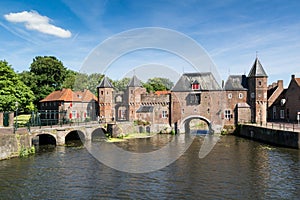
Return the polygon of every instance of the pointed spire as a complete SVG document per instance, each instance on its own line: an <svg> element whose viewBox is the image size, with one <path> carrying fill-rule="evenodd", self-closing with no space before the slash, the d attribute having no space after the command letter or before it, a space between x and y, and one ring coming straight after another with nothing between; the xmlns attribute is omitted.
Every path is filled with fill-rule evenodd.
<svg viewBox="0 0 300 200"><path fill-rule="evenodd" d="M142 85L141 86L141 81L138 79L136 75L134 75L128 85L128 87L141 87Z"/></svg>
<svg viewBox="0 0 300 200"><path fill-rule="evenodd" d="M108 78L108 77L105 76L97 87L98 88L113 88L112 84L111 83Z"/></svg>
<svg viewBox="0 0 300 200"><path fill-rule="evenodd" d="M248 76L249 77L267 77L267 75L260 62L257 56L255 60L255 61L252 67Z"/></svg>

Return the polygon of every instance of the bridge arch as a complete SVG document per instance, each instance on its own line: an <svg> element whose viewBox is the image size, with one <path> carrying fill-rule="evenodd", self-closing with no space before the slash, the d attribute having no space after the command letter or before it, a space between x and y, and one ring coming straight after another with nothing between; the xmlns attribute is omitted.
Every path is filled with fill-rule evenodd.
<svg viewBox="0 0 300 200"><path fill-rule="evenodd" d="M213 133L212 124L210 120L203 116L199 115L191 115L189 116L188 116L182 119L179 127L178 128L182 131L186 132L189 131L189 124L191 121L191 120L195 119L199 119L207 123L209 131L209 133Z"/></svg>
<svg viewBox="0 0 300 200"><path fill-rule="evenodd" d="M103 139L101 138L106 138L106 133L107 131L103 128L99 128L101 127L94 129L91 134L91 140L93 141L97 141Z"/></svg>
<svg viewBox="0 0 300 200"><path fill-rule="evenodd" d="M77 130L72 130L68 132L67 132L64 137L65 141L65 144L68 144L68 142L78 140L76 141L81 141L83 143L86 139L87 138L86 135L85 131Z"/></svg>
<svg viewBox="0 0 300 200"><path fill-rule="evenodd" d="M57 136L55 134L46 132L42 132L44 133L38 133L31 136L31 143L34 144L42 145L46 145L50 144L51 145L55 145L56 147L57 143Z"/></svg>

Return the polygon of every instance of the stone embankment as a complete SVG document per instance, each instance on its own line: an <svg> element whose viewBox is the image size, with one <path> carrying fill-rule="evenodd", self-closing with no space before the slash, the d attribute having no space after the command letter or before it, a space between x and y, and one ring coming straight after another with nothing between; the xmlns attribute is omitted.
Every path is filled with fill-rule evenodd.
<svg viewBox="0 0 300 200"><path fill-rule="evenodd" d="M238 125L235 132L235 135L244 137L248 138L273 145L286 147L300 149L300 132L296 131L288 130L281 130L273 128L265 127L258 126L249 124L244 124L242 125Z"/></svg>
<svg viewBox="0 0 300 200"><path fill-rule="evenodd" d="M2 132L0 132L0 160L8 159L19 156L19 154L22 148L29 148L30 146L30 138L28 133L15 133L17 134L9 133L4 133L4 131Z"/></svg>

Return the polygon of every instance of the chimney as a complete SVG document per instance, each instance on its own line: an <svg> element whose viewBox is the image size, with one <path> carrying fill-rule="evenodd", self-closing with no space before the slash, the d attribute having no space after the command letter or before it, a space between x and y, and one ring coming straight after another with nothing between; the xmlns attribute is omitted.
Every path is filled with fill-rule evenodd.
<svg viewBox="0 0 300 200"><path fill-rule="evenodd" d="M278 80L277 84L278 88L283 88L283 80Z"/></svg>
<svg viewBox="0 0 300 200"><path fill-rule="evenodd" d="M293 75L295 74L291 75L291 79L295 79L295 75Z"/></svg>

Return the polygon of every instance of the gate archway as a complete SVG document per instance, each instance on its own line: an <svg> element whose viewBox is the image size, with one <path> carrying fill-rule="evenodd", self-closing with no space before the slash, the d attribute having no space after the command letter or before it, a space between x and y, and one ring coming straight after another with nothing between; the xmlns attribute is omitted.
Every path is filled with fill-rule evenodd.
<svg viewBox="0 0 300 200"><path fill-rule="evenodd" d="M178 128L180 129L180 133L181 132L189 133L190 131L190 122L195 119L198 119L205 122L207 124L208 128L208 133L213 133L214 131L213 132L211 121L205 117L200 115L191 115L181 120L180 126Z"/></svg>

